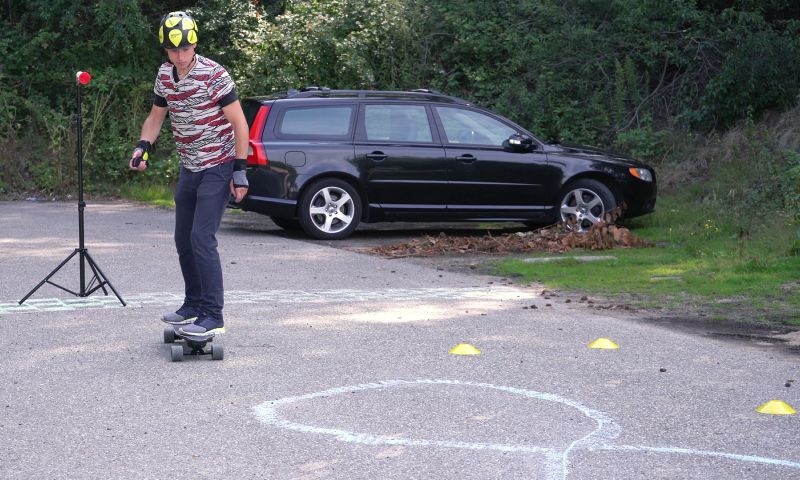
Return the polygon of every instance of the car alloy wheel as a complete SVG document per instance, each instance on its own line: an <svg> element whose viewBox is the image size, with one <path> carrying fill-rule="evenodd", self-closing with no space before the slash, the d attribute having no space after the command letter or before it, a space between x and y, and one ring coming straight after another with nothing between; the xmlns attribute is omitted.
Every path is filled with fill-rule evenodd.
<svg viewBox="0 0 800 480"><path fill-rule="evenodd" d="M616 208L616 203L610 190L603 184L597 181L588 179L581 179L569 185L560 205L560 213L562 222L570 229L580 232L586 232L595 224L601 221L606 213Z"/></svg>
<svg viewBox="0 0 800 480"><path fill-rule="evenodd" d="M354 188L346 182L338 179L323 179L313 183L302 197L300 223L306 233L314 238L323 239L342 239L350 235L359 222L361 213L361 201Z"/></svg>

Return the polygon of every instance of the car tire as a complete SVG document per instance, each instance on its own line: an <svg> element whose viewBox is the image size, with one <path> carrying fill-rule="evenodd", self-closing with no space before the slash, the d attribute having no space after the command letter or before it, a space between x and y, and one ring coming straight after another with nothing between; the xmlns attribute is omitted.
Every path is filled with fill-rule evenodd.
<svg viewBox="0 0 800 480"><path fill-rule="evenodd" d="M567 185L561 198L559 209L561 221L570 229L580 232L585 232L593 225L603 219L606 213L614 210L617 205L615 198L611 191L606 185L599 181L591 179L581 179Z"/></svg>
<svg viewBox="0 0 800 480"><path fill-rule="evenodd" d="M297 231L301 230L300 222L296 219L287 218L283 217L270 216L270 219L279 227L285 230L290 231Z"/></svg>
<svg viewBox="0 0 800 480"><path fill-rule="evenodd" d="M351 235L360 221L362 209L360 197L354 187L346 181L335 178L324 178L315 181L307 187L301 197L299 209L299 223L305 233L313 238L326 240L343 239Z"/></svg>

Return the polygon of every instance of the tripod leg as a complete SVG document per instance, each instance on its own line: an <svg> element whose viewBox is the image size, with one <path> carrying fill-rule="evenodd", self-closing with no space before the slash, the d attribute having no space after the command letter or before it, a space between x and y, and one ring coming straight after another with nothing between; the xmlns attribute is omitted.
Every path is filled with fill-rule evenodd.
<svg viewBox="0 0 800 480"><path fill-rule="evenodd" d="M62 268L69 260L79 252L79 249L76 249L63 261L58 266L35 287L18 302L19 305L21 305L37 290Z"/></svg>
<svg viewBox="0 0 800 480"><path fill-rule="evenodd" d="M86 297L90 294L100 288L103 290L104 295L108 296L108 292L105 287L105 281L100 276L98 272L94 263L90 261L88 261L90 267L93 273L93 277L89 284L86 288L87 290ZM100 283L96 286L93 285L96 281ZM84 254L88 256L88 252Z"/></svg>
<svg viewBox="0 0 800 480"><path fill-rule="evenodd" d="M85 253L86 258L94 271L95 268L99 274L99 278L102 286L103 284L107 284L124 307L126 304L114 287L104 274L100 268L89 254L88 249Z"/></svg>

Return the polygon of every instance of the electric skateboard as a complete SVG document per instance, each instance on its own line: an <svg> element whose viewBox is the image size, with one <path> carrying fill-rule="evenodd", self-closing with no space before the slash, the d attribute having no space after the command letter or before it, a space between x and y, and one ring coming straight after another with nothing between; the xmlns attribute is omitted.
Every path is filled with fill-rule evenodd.
<svg viewBox="0 0 800 480"><path fill-rule="evenodd" d="M163 337L165 344L173 344L170 348L170 355L171 361L175 362L182 361L184 356L197 355L211 355L212 360L222 360L224 357L224 348L219 338L214 344L215 335L211 335L207 337L199 337L182 334L178 331L183 325L172 325L164 328Z"/></svg>

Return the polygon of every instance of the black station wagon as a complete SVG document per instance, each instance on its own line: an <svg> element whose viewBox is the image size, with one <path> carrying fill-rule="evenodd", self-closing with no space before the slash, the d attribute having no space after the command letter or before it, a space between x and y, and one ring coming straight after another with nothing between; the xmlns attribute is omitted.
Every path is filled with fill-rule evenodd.
<svg viewBox="0 0 800 480"><path fill-rule="evenodd" d="M561 221L582 232L624 202L627 207L624 213L628 218L653 211L656 198L655 170L640 162L592 148L547 144L511 121L461 99L426 90L406 91L358 91L311 88L246 99L242 103L251 131L247 173L250 189L242 203L233 206L268 215L282 228L302 228L309 236L320 239L340 239L348 237L360 222L409 221L511 221L535 224Z"/></svg>

